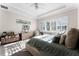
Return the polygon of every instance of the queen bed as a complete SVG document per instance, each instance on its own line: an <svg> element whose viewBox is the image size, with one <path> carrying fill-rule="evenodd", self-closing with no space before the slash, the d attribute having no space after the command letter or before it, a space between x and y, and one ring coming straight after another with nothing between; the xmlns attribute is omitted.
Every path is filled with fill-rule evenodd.
<svg viewBox="0 0 79 59"><path fill-rule="evenodd" d="M73 28L69 30L67 34L66 33L64 37L63 34L57 35L51 35L45 34L47 35L36 36L30 39L26 44L26 49L25 47L24 51L28 51L29 52L34 56L79 56L79 30L74 28ZM63 42L65 44L62 44ZM60 43L61 41L62 43Z"/></svg>

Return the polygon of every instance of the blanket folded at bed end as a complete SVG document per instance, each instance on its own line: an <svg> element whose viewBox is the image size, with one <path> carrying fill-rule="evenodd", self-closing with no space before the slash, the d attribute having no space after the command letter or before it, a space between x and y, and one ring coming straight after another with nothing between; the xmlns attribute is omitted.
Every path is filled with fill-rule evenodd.
<svg viewBox="0 0 79 59"><path fill-rule="evenodd" d="M41 40L40 39L32 38L27 44L37 49L41 54L41 55L50 56L78 56L79 54L79 52L75 51L76 50L69 49L64 46L57 44L53 43L49 43Z"/></svg>

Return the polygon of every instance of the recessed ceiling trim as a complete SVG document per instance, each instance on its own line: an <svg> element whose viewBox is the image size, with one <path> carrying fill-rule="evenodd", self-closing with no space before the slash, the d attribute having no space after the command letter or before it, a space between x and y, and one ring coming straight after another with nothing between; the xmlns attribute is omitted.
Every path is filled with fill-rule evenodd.
<svg viewBox="0 0 79 59"><path fill-rule="evenodd" d="M32 18L39 18L39 17L44 17L50 15L50 14L57 14L58 13L64 12L65 10L67 10L67 9L72 9L70 7L73 7L73 5L72 4L53 4L53 3L52 4L46 3L44 4L44 6L41 4L38 7L41 7L41 8L39 8L36 10L34 7L35 6L34 3L29 3L29 4L23 3L23 4L20 3L20 4L17 3L16 4L10 3L10 4L8 3L8 4L6 4L4 3L3 5L7 6L8 7L8 10L5 9L3 9L7 11L11 11L11 12L14 12L21 15L24 15ZM2 10L3 8L1 8ZM38 4L35 4L38 5ZM32 7L31 7L32 4ZM37 7L37 6L36 6Z"/></svg>
<svg viewBox="0 0 79 59"><path fill-rule="evenodd" d="M58 11L58 10L66 8L66 6L64 5L60 7L53 10L47 12L37 16L39 16L39 17L50 13L53 12Z"/></svg>
<svg viewBox="0 0 79 59"><path fill-rule="evenodd" d="M13 6L9 4L1 4L8 7L8 10L1 8L0 9L6 11L7 11L18 14L22 16L29 17L30 18L34 18L33 15L29 14L30 13L24 12L24 11Z"/></svg>
<svg viewBox="0 0 79 59"><path fill-rule="evenodd" d="M73 7L70 7L51 13L38 17L38 19L42 19L44 18L46 19L50 17L52 18L53 16L59 15L59 14L63 14L72 11L72 10L77 10L77 8L75 7L73 8ZM51 16L52 16L52 17Z"/></svg>

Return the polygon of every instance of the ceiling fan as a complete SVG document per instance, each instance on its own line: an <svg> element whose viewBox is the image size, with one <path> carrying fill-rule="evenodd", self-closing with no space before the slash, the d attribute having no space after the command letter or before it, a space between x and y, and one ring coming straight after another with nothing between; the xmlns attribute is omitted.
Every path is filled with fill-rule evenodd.
<svg viewBox="0 0 79 59"><path fill-rule="evenodd" d="M39 8L38 3L34 3L35 7L35 9L38 9Z"/></svg>
<svg viewBox="0 0 79 59"><path fill-rule="evenodd" d="M30 6L35 8L36 10L40 8L43 8L44 4L42 3L34 3L30 5Z"/></svg>

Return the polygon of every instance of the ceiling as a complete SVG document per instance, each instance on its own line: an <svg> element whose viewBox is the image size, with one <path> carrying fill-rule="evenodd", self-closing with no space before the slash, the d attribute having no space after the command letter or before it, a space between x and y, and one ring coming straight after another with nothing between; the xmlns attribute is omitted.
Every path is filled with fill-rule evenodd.
<svg viewBox="0 0 79 59"><path fill-rule="evenodd" d="M27 14L33 17L37 17L42 16L48 14L52 12L53 14L53 12L61 10L61 12L63 8L64 10L67 9L72 9L70 8L75 6L75 4L70 4L72 3L69 4L65 3L67 4L63 3L37 3L37 7L39 8L34 7L36 6L35 3L4 3L3 5L7 6L8 8L8 10L13 11L17 10L15 11L19 12L23 12L20 14Z"/></svg>

